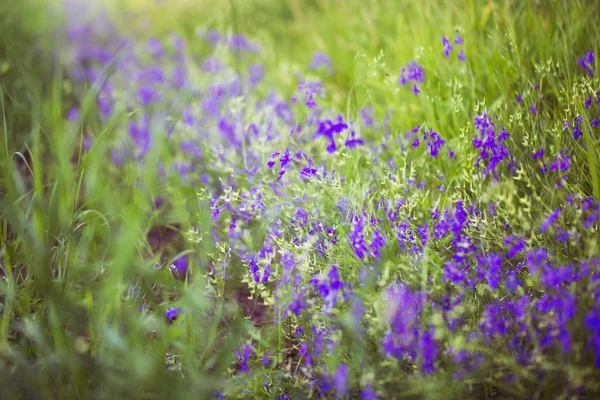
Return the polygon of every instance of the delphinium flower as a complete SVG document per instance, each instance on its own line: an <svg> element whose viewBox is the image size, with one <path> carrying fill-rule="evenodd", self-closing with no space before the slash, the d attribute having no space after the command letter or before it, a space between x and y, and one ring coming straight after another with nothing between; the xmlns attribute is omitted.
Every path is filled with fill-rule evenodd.
<svg viewBox="0 0 600 400"><path fill-rule="evenodd" d="M317 130L315 134L317 137L322 136L329 140L329 144L326 149L328 153L334 153L337 149L335 141L335 135L340 133L347 129L348 125L343 121L343 117L339 114L336 120L324 119L319 122Z"/></svg>
<svg viewBox="0 0 600 400"><path fill-rule="evenodd" d="M555 159L550 166L550 171L560 173L560 179L556 186L560 188L565 180L566 178L566 172L570 169L571 165L571 159L568 155L561 151L561 152L556 155Z"/></svg>
<svg viewBox="0 0 600 400"><path fill-rule="evenodd" d="M293 156L288 147L283 154L279 158L280 167L278 172L278 176L277 180L280 181L288 169L288 165L293 161ZM275 159L281 154L278 152L276 152L271 155L270 160L267 164L270 169L275 165Z"/></svg>
<svg viewBox="0 0 600 400"><path fill-rule="evenodd" d="M369 382L360 393L360 398L363 400L376 400L380 397Z"/></svg>
<svg viewBox="0 0 600 400"><path fill-rule="evenodd" d="M450 261L446 263L444 269L442 278L442 282L451 282L456 285L461 285L465 282L467 278L466 274L467 272L465 268L463 268L462 264Z"/></svg>
<svg viewBox="0 0 600 400"><path fill-rule="evenodd" d="M315 100L315 96L323 96L324 90L321 82L315 81L311 81L309 82L305 82L298 84L297 90L296 94L292 98L292 103L296 103L298 99L298 96L302 96L306 99L305 106L310 109L314 109L317 105Z"/></svg>
<svg viewBox="0 0 600 400"><path fill-rule="evenodd" d="M427 141L427 147L432 157L437 157L440 148L444 146L445 142L438 133L430 129L428 133L424 133L424 137Z"/></svg>
<svg viewBox="0 0 600 400"><path fill-rule="evenodd" d="M492 217L495 215L496 206L497 207L495 203L490 203L489 208L488 214L491 218Z"/></svg>
<svg viewBox="0 0 600 400"><path fill-rule="evenodd" d="M375 258L375 259L379 259L381 256L381 249L386 246L386 243L383 237L378 229L374 229L372 234L371 243L369 246L371 256Z"/></svg>
<svg viewBox="0 0 600 400"><path fill-rule="evenodd" d="M587 72L590 77L594 75L593 62L594 64L594 56L593 51L589 50L585 55L578 58L578 64L581 68Z"/></svg>
<svg viewBox="0 0 600 400"><path fill-rule="evenodd" d="M450 40L444 36L441 37L442 42L444 57L448 58L454 49ZM453 42L457 46L461 46L464 44L464 40L458 32ZM459 52L457 57L459 61L466 61L466 56L462 47Z"/></svg>
<svg viewBox="0 0 600 400"><path fill-rule="evenodd" d="M312 158L310 158L307 165L300 170L300 174L301 178L304 178L313 177L317 175L317 168L314 167Z"/></svg>
<svg viewBox="0 0 600 400"><path fill-rule="evenodd" d="M223 65L219 59L215 57L208 57L203 63L201 67L201 70L206 73L213 74L219 72L223 67Z"/></svg>
<svg viewBox="0 0 600 400"><path fill-rule="evenodd" d="M534 249L526 252L526 262L525 264L528 268L530 275L537 275L539 271L542 271L549 267L550 264L547 251L543 249Z"/></svg>
<svg viewBox="0 0 600 400"><path fill-rule="evenodd" d="M544 233L552 226L556 223L560 215L560 209L555 209L545 218L541 225L540 229L540 233Z"/></svg>
<svg viewBox="0 0 600 400"><path fill-rule="evenodd" d="M502 266L502 259L498 254L491 253L484 256L477 256L478 262L478 268L480 275L485 278L490 289L495 290L497 289L500 283L501 277L500 273Z"/></svg>
<svg viewBox="0 0 600 400"><path fill-rule="evenodd" d="M537 151L532 154L532 160L541 159L539 160L543 159L544 155L544 148L542 147Z"/></svg>
<svg viewBox="0 0 600 400"><path fill-rule="evenodd" d="M254 280L254 282L258 283L261 281L260 276L260 272L258 263L255 257L251 257L249 261L249 269L252 276Z"/></svg>
<svg viewBox="0 0 600 400"><path fill-rule="evenodd" d="M336 307L340 294L343 294L347 284L341 280L339 273L338 267L332 264L326 276L318 275L313 278L311 282L316 289L318 293L323 299L325 310L330 310Z"/></svg>
<svg viewBox="0 0 600 400"><path fill-rule="evenodd" d="M360 111L360 116L362 120L364 128L371 128L376 129L377 125L373 116L373 106L366 106L368 107L363 107Z"/></svg>
<svg viewBox="0 0 600 400"><path fill-rule="evenodd" d="M161 58L165 55L165 51L163 46L161 42L158 38L155 37L151 38L147 41L147 48L150 53L155 59L159 59Z"/></svg>
<svg viewBox="0 0 600 400"><path fill-rule="evenodd" d="M430 129L429 131L423 130L422 140L426 142L427 146L430 156L435 157L439 154L439 149L444 146L446 142L441 137L438 133ZM413 148L417 148L420 144L421 140L417 134L421 127L417 126L407 133L407 137L414 137L411 144Z"/></svg>
<svg viewBox="0 0 600 400"><path fill-rule="evenodd" d="M314 53L313 58L313 59L309 65L309 68L315 70L313 69L318 69L322 67L326 67L330 75L333 74L333 68L331 60L324 52L319 51Z"/></svg>
<svg viewBox="0 0 600 400"><path fill-rule="evenodd" d="M357 138L356 137L356 132L353 130L351 130L350 135L346 141L344 143L345 146L350 149L358 147L364 145L364 143L363 139Z"/></svg>
<svg viewBox="0 0 600 400"><path fill-rule="evenodd" d="M525 249L525 242L523 238L517 237L512 236L514 235L510 235L504 238L504 245L509 248L507 255L508 258L513 258L519 253Z"/></svg>
<svg viewBox="0 0 600 400"><path fill-rule="evenodd" d="M521 284L517 276L517 272L515 271L509 271L507 275L505 282L505 286L508 291L512 294L516 291L517 287Z"/></svg>
<svg viewBox="0 0 600 400"><path fill-rule="evenodd" d="M243 52L256 53L260 51L260 47L258 44L251 41L246 38L246 36L239 34L232 34L229 40L229 44L233 50L237 50Z"/></svg>
<svg viewBox="0 0 600 400"><path fill-rule="evenodd" d="M113 148L113 149L111 153L111 159L114 165L119 166L124 164L129 157L129 152L127 148L122 145L118 145Z"/></svg>
<svg viewBox="0 0 600 400"><path fill-rule="evenodd" d="M537 106L534 104L530 106L529 110L531 114L535 115L537 112Z"/></svg>
<svg viewBox="0 0 600 400"><path fill-rule="evenodd" d="M421 360L421 368L424 374L429 374L433 373L436 369L435 364L437 357L439 349L438 344L434 336L434 328L430 326L430 328L422 331L419 338L419 344Z"/></svg>
<svg viewBox="0 0 600 400"><path fill-rule="evenodd" d="M73 122L77 120L79 114L79 110L78 107L74 107L70 108L67 114L67 119L71 122Z"/></svg>
<svg viewBox="0 0 600 400"><path fill-rule="evenodd" d="M584 318L584 324L586 329L591 333L588 338L588 346L594 350L595 360L595 364L596 368L600 368L600 308L597 304Z"/></svg>
<svg viewBox="0 0 600 400"><path fill-rule="evenodd" d="M583 131L581 128L581 124L583 120L581 116L577 116L573 121L573 139L577 139L583 136Z"/></svg>
<svg viewBox="0 0 600 400"><path fill-rule="evenodd" d="M462 200L457 200L451 216L448 216L448 225L453 235L452 244L455 252L452 257L454 261L461 262L470 254L478 248L472 243L472 239L464 231L465 228L469 227L468 213L465 211Z"/></svg>
<svg viewBox="0 0 600 400"><path fill-rule="evenodd" d="M457 372L454 373L453 378L458 380L464 378L468 374L478 369L483 361L483 354L480 352L474 352L466 350L456 350L452 348L449 348L448 351L459 368Z"/></svg>
<svg viewBox="0 0 600 400"><path fill-rule="evenodd" d="M453 47L448 39L444 36L441 37L444 53L444 57L447 58L451 55L450 54L454 48Z"/></svg>
<svg viewBox="0 0 600 400"><path fill-rule="evenodd" d="M386 303L385 316L386 320L390 325L390 329L384 337L382 343L384 354L399 358L409 354L412 351L415 356L413 347L418 335L418 326L419 316L424 300L423 295L419 292L411 292L409 288L405 284L397 283L388 287L384 295L384 300Z"/></svg>
<svg viewBox="0 0 600 400"><path fill-rule="evenodd" d="M175 320L180 315L181 311L180 309L176 308L167 308L165 313L165 317L167 321L171 322Z"/></svg>
<svg viewBox="0 0 600 400"><path fill-rule="evenodd" d="M508 334L521 315L525 311L515 312L515 304L509 300L501 301L496 300L492 303L485 306L482 321L480 325L480 329L483 335L485 341L489 341L496 336L504 336Z"/></svg>
<svg viewBox="0 0 600 400"><path fill-rule="evenodd" d="M249 84L253 87L259 84L263 78L265 73L264 68L262 65L255 63L250 66L248 73L248 80Z"/></svg>
<svg viewBox="0 0 600 400"><path fill-rule="evenodd" d="M130 136L135 146L136 151L135 158L138 159L142 159L149 149L150 145L150 120L149 116L144 116L144 118L138 123L130 120L128 129Z"/></svg>
<svg viewBox="0 0 600 400"><path fill-rule="evenodd" d="M474 124L478 134L473 140L474 147L480 151L475 163L475 167L479 166L482 162L487 161L487 165L484 171L485 174L497 174L496 169L501 162L509 158L510 154L508 149L504 143L506 137L508 137L508 133L503 129L500 135L497 135L495 125L487 113L484 112L475 117Z"/></svg>
<svg viewBox="0 0 600 400"><path fill-rule="evenodd" d="M552 291L544 294L541 298L536 301L534 309L536 317L544 322L538 325L543 326L538 330L541 336L540 345L543 349L549 349L553 344L558 343L565 357L571 347L572 338L568 330L567 326L570 321L575 315L577 307L577 303L576 296L572 293L565 289L557 288L556 291Z"/></svg>
<svg viewBox="0 0 600 400"><path fill-rule="evenodd" d="M597 222L600 218L600 205L591 196L582 200L581 211L584 215L585 218L583 222L583 226L587 229L591 229Z"/></svg>
<svg viewBox="0 0 600 400"><path fill-rule="evenodd" d="M306 293L307 292L306 288L301 288L290 303L287 308L290 312L297 316L301 314L303 310L307 309L309 306L307 302Z"/></svg>
<svg viewBox="0 0 600 400"><path fill-rule="evenodd" d="M240 371L242 372L246 372L250 371L250 369L248 365L248 362L250 357L255 355L255 353L251 346L247 345L245 345L236 351L236 355L238 359L238 361L240 365Z"/></svg>
<svg viewBox="0 0 600 400"><path fill-rule="evenodd" d="M174 260L172 266L171 264L171 269L176 272L180 274L184 274L187 272L188 268L188 264L189 264L187 256L180 256Z"/></svg>
<svg viewBox="0 0 600 400"><path fill-rule="evenodd" d="M420 92L418 85L424 84L424 68L415 61L413 61L401 68L401 74L399 80L400 85L403 86L410 82L414 82L412 90L415 95L418 95Z"/></svg>
<svg viewBox="0 0 600 400"><path fill-rule="evenodd" d="M345 363L341 363L337 369L334 375L334 387L337 397L340 398L345 396L348 390L348 369Z"/></svg>

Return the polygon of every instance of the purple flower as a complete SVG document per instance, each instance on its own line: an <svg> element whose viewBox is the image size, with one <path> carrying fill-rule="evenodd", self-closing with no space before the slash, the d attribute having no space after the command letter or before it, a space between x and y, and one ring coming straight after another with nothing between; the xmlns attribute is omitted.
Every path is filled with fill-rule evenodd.
<svg viewBox="0 0 600 400"><path fill-rule="evenodd" d="M551 212L551 213L542 223L540 229L540 233L545 233L551 226L555 224L558 219L560 215L560 209L555 209L555 210Z"/></svg>
<svg viewBox="0 0 600 400"><path fill-rule="evenodd" d="M405 284L398 283L388 287L385 293L385 300L388 306L385 312L385 317L390 325L390 329L383 339L382 344L384 353L399 358L406 354L415 343L418 333L418 319L423 302L423 297L420 292L412 293Z"/></svg>
<svg viewBox="0 0 600 400"><path fill-rule="evenodd" d="M165 314L165 318L169 321L174 321L179 315L181 311L180 309L176 308L167 308Z"/></svg>
<svg viewBox="0 0 600 400"><path fill-rule="evenodd" d="M563 172L565 172L569 170L571 166L571 160L569 156L562 152L558 154L557 154L555 159L553 163L552 163L550 167L550 171Z"/></svg>
<svg viewBox="0 0 600 400"><path fill-rule="evenodd" d="M213 45L219 42L221 38L221 34L219 32L212 30L210 31L208 31L205 36L208 41Z"/></svg>
<svg viewBox="0 0 600 400"><path fill-rule="evenodd" d="M323 136L329 140L329 144L326 149L330 154L335 152L337 149L335 142L334 135L340 133L349 127L343 120L343 118L340 114L335 122L331 120L327 119L321 120L318 124L318 128L315 136Z"/></svg>
<svg viewBox="0 0 600 400"><path fill-rule="evenodd" d="M548 265L548 255L545 249L535 249L530 251L526 255L526 264L529 270L532 275L536 275L540 269L545 269Z"/></svg>
<svg viewBox="0 0 600 400"><path fill-rule="evenodd" d="M445 145L445 142L438 133L430 129L428 137L429 137L429 142L428 140L427 146L432 157L436 157L438 155L439 149Z"/></svg>
<svg viewBox="0 0 600 400"><path fill-rule="evenodd" d="M459 45L459 46L463 44L464 43L464 39L461 37L460 33L457 33L454 42L455 45Z"/></svg>
<svg viewBox="0 0 600 400"><path fill-rule="evenodd" d="M578 64L581 68L587 72L589 76L593 76L594 74L593 66L592 65L594 61L594 56L593 51L590 50L586 55L578 58Z"/></svg>
<svg viewBox="0 0 600 400"><path fill-rule="evenodd" d="M371 245L370 243L371 254L374 258L378 259L381 257L381 253L380 249L384 247L385 247L386 244L384 239L379 230L375 229L372 234Z"/></svg>
<svg viewBox="0 0 600 400"><path fill-rule="evenodd" d="M420 336L419 342L421 355L421 367L424 374L431 374L436 370L435 366L435 362L437 358L438 352L438 345L434 337L434 330L432 326L429 329L422 332Z"/></svg>
<svg viewBox="0 0 600 400"><path fill-rule="evenodd" d="M252 86L256 86L263 79L264 73L264 69L262 65L256 63L251 65L248 72L248 76L249 84Z"/></svg>
<svg viewBox="0 0 600 400"><path fill-rule="evenodd" d="M250 41L243 35L239 34L235 34L230 37L229 44L232 49L239 50L251 53L256 53L261 49L257 44Z"/></svg>
<svg viewBox="0 0 600 400"><path fill-rule="evenodd" d="M313 59L309 66L310 69L318 69L322 67L326 67L330 75L333 74L333 69L331 59L323 52L315 52L313 56Z"/></svg>
<svg viewBox="0 0 600 400"><path fill-rule="evenodd" d="M343 397L346 393L348 389L348 371L347 367L345 363L341 363L337 369L334 375L334 386L336 393L337 397L339 398Z"/></svg>
<svg viewBox="0 0 600 400"><path fill-rule="evenodd" d="M484 171L485 174L492 174L496 175L496 169L502 161L509 158L510 154L508 149L504 143L504 140L508 134L503 128L500 135L496 135L496 128L494 123L487 113L484 112L475 117L474 122L475 127L478 133L473 140L474 147L479 150L479 155L476 160L475 167L479 166L484 161L488 161Z"/></svg>
<svg viewBox="0 0 600 400"><path fill-rule="evenodd" d="M302 311L308 307L306 296L306 289L304 288L299 291L292 301L288 306L288 310L295 315L299 316Z"/></svg>
<svg viewBox="0 0 600 400"><path fill-rule="evenodd" d="M444 273L442 279L443 282L448 282L450 281L456 285L459 285L465 282L466 278L466 273L461 264L453 262L448 262L445 264Z"/></svg>
<svg viewBox="0 0 600 400"><path fill-rule="evenodd" d="M73 122L77 120L79 112L79 109L76 107L71 107L73 108L69 109L67 116L67 119L71 122Z"/></svg>
<svg viewBox="0 0 600 400"><path fill-rule="evenodd" d="M183 273L185 273L188 269L188 260L187 256L181 256L174 260L174 261L171 268L178 272Z"/></svg>
<svg viewBox="0 0 600 400"><path fill-rule="evenodd" d="M370 383L365 386L365 387L360 393L360 398L363 400L377 400L379 397L377 393L373 389L372 385Z"/></svg>
<svg viewBox="0 0 600 400"><path fill-rule="evenodd" d="M417 85L415 84L414 83L412 90L415 96L417 96L420 92L420 91Z"/></svg>
<svg viewBox="0 0 600 400"><path fill-rule="evenodd" d="M512 271L508 273L505 283L506 288L510 293L514 293L518 287L520 283L519 278L518 280L516 271Z"/></svg>
<svg viewBox="0 0 600 400"><path fill-rule="evenodd" d="M493 290L497 289L500 282L500 272L502 265L502 258L496 254L491 253L484 257L478 257L478 267L481 274L485 277L490 288Z"/></svg>
<svg viewBox="0 0 600 400"><path fill-rule="evenodd" d="M600 307L597 306L587 314L584 319L584 324L587 330L591 332L590 336L588 338L588 344L593 348L595 355L595 362L596 368L600 368Z"/></svg>
<svg viewBox="0 0 600 400"><path fill-rule="evenodd" d="M240 370L241 372L245 372L250 371L250 369L248 365L248 362L249 358L255 354L254 350L248 345L243 345L241 351L239 348L236 353L238 360L240 364Z"/></svg>
<svg viewBox="0 0 600 400"><path fill-rule="evenodd" d="M458 54L458 56L457 56L459 61L464 61L466 60L466 56L463 49L461 49Z"/></svg>
<svg viewBox="0 0 600 400"><path fill-rule="evenodd" d="M358 258L362 260L369 252L365 239L363 232L363 219L357 215L353 217L352 229L351 230L350 240L355 253Z"/></svg>
<svg viewBox="0 0 600 400"><path fill-rule="evenodd" d="M160 97L159 93L155 91L153 87L146 85L144 85L138 89L137 95L142 105L145 107L149 106L154 101L159 99Z"/></svg>
<svg viewBox="0 0 600 400"><path fill-rule="evenodd" d="M453 49L453 47L448 39L444 36L443 35L441 39L442 41L444 56L446 58L448 58Z"/></svg>
<svg viewBox="0 0 600 400"><path fill-rule="evenodd" d="M364 141L362 139L358 138L355 137L355 132L353 129L350 133L350 137L344 143L347 148L351 149L360 146L364 145Z"/></svg>
<svg viewBox="0 0 600 400"><path fill-rule="evenodd" d="M147 43L147 47L149 52L151 53L154 58L159 59L163 57L165 53L164 49L160 40L156 38L150 38Z"/></svg>
<svg viewBox="0 0 600 400"><path fill-rule="evenodd" d="M525 242L523 238L515 238L511 235L510 235L505 238L505 246L511 246L507 254L508 258L514 258L517 254L525 249Z"/></svg>
<svg viewBox="0 0 600 400"><path fill-rule="evenodd" d="M412 89L415 95L419 95L420 91L417 84L423 84L424 80L424 68L414 61L412 61L405 67L401 67L401 73L399 81L400 85L405 86L409 82L415 82Z"/></svg>
<svg viewBox="0 0 600 400"><path fill-rule="evenodd" d="M544 154L544 149L543 147L538 150L538 151L533 153L532 156L532 160L541 159L543 158Z"/></svg>

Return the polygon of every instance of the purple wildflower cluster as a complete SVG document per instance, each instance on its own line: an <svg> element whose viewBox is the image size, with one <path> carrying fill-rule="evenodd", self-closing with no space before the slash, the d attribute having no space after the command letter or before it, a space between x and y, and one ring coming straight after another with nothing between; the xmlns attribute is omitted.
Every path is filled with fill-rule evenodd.
<svg viewBox="0 0 600 400"><path fill-rule="evenodd" d="M464 44L464 40L458 32L455 39L451 42L445 35L441 37L443 49L444 57L448 58L454 49L453 44L460 47ZM462 47L459 51L457 57L459 61L466 61L466 56Z"/></svg>
<svg viewBox="0 0 600 400"><path fill-rule="evenodd" d="M578 58L578 64L580 68L586 71L590 77L594 75L594 71L593 64L595 59L593 53L590 49L590 51L585 54L585 55Z"/></svg>
<svg viewBox="0 0 600 400"><path fill-rule="evenodd" d="M419 94L420 90L418 85L423 85L425 78L425 73L424 68L415 61L412 61L404 67L401 68L401 72L399 80L400 85L404 86L408 83L413 82L412 90L415 96Z"/></svg>
<svg viewBox="0 0 600 400"><path fill-rule="evenodd" d="M473 140L473 145L480 152L474 165L478 167L484 163L484 174L496 177L499 172L497 167L505 160L509 160L508 167L514 167L510 153L505 141L511 136L503 126L498 134L495 124L487 112L484 112L475 117L474 123L477 134Z"/></svg>
<svg viewBox="0 0 600 400"><path fill-rule="evenodd" d="M122 171L129 163L142 169L157 168L161 184L193 189L211 224L200 248L214 270L194 271L191 255L175 258L170 270L194 283L195 273L204 274L214 287L225 288L235 278L249 289L253 300L268 309L268 329L277 329L276 344L269 335L240 338L231 361L236 367L225 377L243 376L245 380L259 379L267 396L276 397L275 387L285 388L284 398L301 386L302 394L370 399L396 395L376 379L359 375L362 368L374 368L375 373L417 375L421 378L450 371L458 380L492 367L501 378L512 379L527 387L528 378L548 371L546 357L579 368L600 367L600 279L600 259L594 256L600 208L589 187L567 195L568 175L584 161L577 149L561 150L549 146L521 148L491 112L484 111L474 117L474 133L464 146L465 160L476 159L473 166L494 181L439 170L440 150L449 149L439 132L418 125L402 139L396 136L390 112L379 122L371 106L363 107L358 119L324 107L327 92L322 82L300 79L292 100L264 85L259 46L244 36L211 31L201 34L208 44L220 50L196 56L182 37L153 38L139 43L111 34L102 46L86 36L71 36L71 48L77 55L70 74L79 85L98 84L96 117L105 123L125 113L127 120L110 139L107 151L114 156L110 170ZM526 211L505 204L505 189L521 194L523 184L502 172L505 164L516 176L517 162L535 164L559 182L549 204L539 204L548 212ZM425 80L424 68L414 61L401 68L400 85L410 85L417 96ZM463 39L458 33L453 41L441 36L446 59L459 46L458 60L464 61ZM429 156L420 164L405 156L407 143L417 149L424 142ZM334 70L328 55L316 52L308 68ZM153 165L151 156L160 144L162 154L173 154L172 165ZM578 64L592 77L594 60L591 51ZM476 185L484 185L494 200L473 198ZM573 139L583 136L583 118L577 117L573 124ZM168 307L163 319L174 322L184 309ZM369 349L369 358L354 357L353 346ZM105 78L100 70L115 61L115 74ZM538 219L519 224L528 212ZM513 357L518 369L499 359ZM68 117L75 123L79 117L74 107ZM454 144L453 132L444 130L443 135ZM486 355L484 347L503 357ZM154 208L167 208L161 199ZM593 355L587 356L579 350L585 347Z"/></svg>

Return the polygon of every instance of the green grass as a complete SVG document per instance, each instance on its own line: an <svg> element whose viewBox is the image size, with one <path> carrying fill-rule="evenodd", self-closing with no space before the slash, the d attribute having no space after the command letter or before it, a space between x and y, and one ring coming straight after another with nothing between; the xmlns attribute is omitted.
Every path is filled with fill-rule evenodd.
<svg viewBox="0 0 600 400"><path fill-rule="evenodd" d="M0 6L0 97L2 114L0 164L0 397L29 399L134 398L211 398L217 390L233 398L277 398L277 392L317 396L297 372L299 363L287 352L293 344L289 334L298 321L258 326L242 316L233 295L245 289L273 302L273 288L253 284L237 253L228 257L227 241L212 237L210 232L227 233L228 224L212 224L209 195L198 185L187 185L175 173L162 178L158 170L131 163L120 169L111 163L108 148L124 130L125 121L140 112L120 104L105 124L94 117L97 87L85 87L79 119L75 124L64 117L76 97L76 87L55 57L55 51L66 44L51 38L61 21L44 19L45 9L28 0L20 6ZM440 133L456 154L456 160L429 157L422 149L404 153L393 139L382 153L341 151L329 158L319 141L308 145L316 160L347 178L328 185L316 180L286 187L286 199L265 191L265 203L283 209L278 215L287 224L293 216L287 199L311 194L305 206L344 234L350 232L337 211L340 198L375 215L379 198L408 200L402 216L413 216L415 226L428 218L432 207L443 208L459 198L485 209L492 201L498 205L498 220L480 219L482 251L493 252L503 241L502 223L510 221L514 232L526 237L530 247L552 248L561 263L599 256L597 230L583 237L582 247L564 246L538 233L539 223L572 192L600 199L600 151L597 132L588 125L595 115L585 110L582 101L599 89L598 78L587 78L577 65L577 57L591 50L600 55L598 23L600 4L594 1L449 1L338 0L232 1L213 4L186 2L179 4L129 2L111 7L120 32L145 37L179 31L188 41L191 52L202 53L208 46L196 36L196 27L243 33L261 42L262 52L255 58L266 66L265 80L256 96L266 96L272 87L290 99L297 87L296 71L323 80L328 96L320 102L356 121L362 108L373 106L378 122L393 108L389 126L392 138L400 138L417 123ZM398 360L381 360L378 349L385 306L379 289L398 279L426 289L428 277L439 282L449 244L432 243L419 261L390 250L381 260L381 275L360 290L360 297L371 306L365 316L372 332L355 333L350 309L335 310L341 322L340 345L324 359L324 370L331 372L345 359L358 386L375 381L382 398L553 398L568 393L567 383L598 393L593 361L566 366L550 356L540 361L551 378L539 383L531 371L522 370L511 357L499 353L496 366L456 383L449 369L433 377L404 374ZM510 131L513 155L525 161L512 180L508 171L497 184L480 178L474 167L473 117L486 108ZM270 374L268 391L260 368L251 376L235 373L239 341L252 339L259 349L268 349L279 368ZM554 181L540 174L530 155L543 146L551 157L564 150L574 157L563 191L556 190ZM344 278L355 279L364 265L349 252L336 251L324 262L315 263L310 272L326 271L327 265L338 264ZM415 59L426 68L426 80L419 97L397 83L400 67ZM465 40L466 63L443 59L440 37L459 31ZM275 215L255 220L244 240L250 249L259 250ZM189 279L177 280L163 267L184 253L196 256ZM180 238L157 252L148 242L148 233L158 225L178 231ZM164 138L155 133L156 143L146 157L145 166L176 160ZM583 114L587 133L581 143L562 133L563 122ZM531 95L518 107L515 95L529 91L537 83L546 97L536 116L529 113ZM308 72L307 66L317 49L329 54L336 73ZM214 182L232 175L218 159L209 157L205 164ZM473 320L497 294L484 290L472 297ZM448 191L414 190L407 179L426 180L430 188L442 183L441 173ZM188 311L173 325L164 321L164 310L175 305ZM207 267L226 259L232 279L224 280ZM504 382L503 370L517 371L526 378L513 386ZM90 132L96 141L88 152L83 149L84 134ZM244 72L245 59L232 53L230 62ZM573 358L592 360L584 348L575 348ZM465 338L440 329L442 339L461 341ZM381 132L364 132L371 142L382 142ZM237 191L249 190L243 176L236 176ZM162 197L167 206L157 211L153 198ZM260 177L274 180L277 174L269 171ZM390 159L396 167L390 171L384 165ZM479 349L493 358L495 349ZM266 164L271 148L262 149ZM280 248L293 249L288 240ZM299 146L291 138L285 145ZM148 309L140 313L142 299ZM593 305L590 296L580 300ZM129 9L133 17L119 11Z"/></svg>

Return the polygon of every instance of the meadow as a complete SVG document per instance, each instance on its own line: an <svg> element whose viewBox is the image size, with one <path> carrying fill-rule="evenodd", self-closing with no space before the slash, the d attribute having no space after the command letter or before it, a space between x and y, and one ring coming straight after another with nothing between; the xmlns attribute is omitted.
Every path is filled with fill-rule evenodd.
<svg viewBox="0 0 600 400"><path fill-rule="evenodd" d="M395 0L182 0L142 1L24 0L0 5L0 399L569 399L600 398L600 70L600 2L589 0Z"/></svg>

